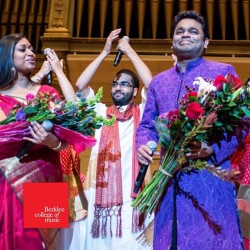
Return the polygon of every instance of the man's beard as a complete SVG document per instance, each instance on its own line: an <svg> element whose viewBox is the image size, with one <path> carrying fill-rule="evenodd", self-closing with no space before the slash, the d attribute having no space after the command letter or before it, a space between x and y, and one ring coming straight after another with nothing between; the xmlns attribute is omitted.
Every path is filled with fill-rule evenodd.
<svg viewBox="0 0 250 250"><path fill-rule="evenodd" d="M129 93L125 93L125 94L121 92L124 95L121 97L117 98L113 95L116 93L112 94L111 95L112 99L115 105L117 106L121 106L128 105L133 98L133 92Z"/></svg>

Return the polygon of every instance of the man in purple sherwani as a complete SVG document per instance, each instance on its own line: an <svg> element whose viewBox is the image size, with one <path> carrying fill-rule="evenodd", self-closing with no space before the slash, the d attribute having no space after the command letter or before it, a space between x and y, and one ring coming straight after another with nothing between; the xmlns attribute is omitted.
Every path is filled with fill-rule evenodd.
<svg viewBox="0 0 250 250"><path fill-rule="evenodd" d="M206 170L187 173L183 171L178 172L174 177L171 185L166 192L156 213L154 235L154 250L181 249L233 250L243 249L241 230L239 223L235 192L235 186L232 182L223 181ZM137 132L138 159L141 164L147 164L152 161L151 152L146 145L148 141L152 141L158 142L159 137L154 124L156 117L162 113L177 109L179 107L178 100L186 93L185 84L193 88L192 84L197 77L214 80L219 75L225 75L229 73L237 75L232 65L208 61L202 57L205 50L209 42L207 26L204 18L194 11L186 11L178 14L174 19L172 30L173 48L177 60L174 67L161 73L154 77L150 85L147 101L142 120ZM204 158L208 159L208 163L212 163L225 169L231 169L229 157L236 148L238 144L235 136L229 141L220 141L221 147L215 142L198 149L201 152L198 158Z"/></svg>

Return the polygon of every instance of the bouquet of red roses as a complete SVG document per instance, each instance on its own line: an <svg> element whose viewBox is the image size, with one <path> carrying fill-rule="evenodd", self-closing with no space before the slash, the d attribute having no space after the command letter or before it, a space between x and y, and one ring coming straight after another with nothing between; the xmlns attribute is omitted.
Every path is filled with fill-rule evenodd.
<svg viewBox="0 0 250 250"><path fill-rule="evenodd" d="M213 81L209 81L199 77L194 81L193 85L199 85L198 92L193 88L187 88L187 94L182 97L179 101L181 105L180 109L171 111L160 115L156 120L156 128L159 134L161 145L164 151L162 161L158 170L155 174L153 178L133 202L132 207L137 206L140 211L151 213L158 203L166 187L170 182L173 176L176 171L184 170L197 169L201 170L206 169L224 180L239 174L236 170L229 171L223 170L219 167L215 167L200 159L195 159L187 157L191 154L191 144L197 142L209 144L213 142L219 141L233 135L240 136L243 129L248 133L249 125L245 118L250 118L250 113L249 109L250 103L250 95L239 79L230 74L224 76L219 76ZM197 158L201 152L197 151Z"/></svg>

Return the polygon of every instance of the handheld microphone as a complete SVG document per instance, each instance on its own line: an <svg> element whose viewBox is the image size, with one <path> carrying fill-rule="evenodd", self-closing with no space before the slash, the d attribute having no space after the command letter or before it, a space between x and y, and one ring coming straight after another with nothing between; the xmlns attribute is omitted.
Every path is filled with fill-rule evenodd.
<svg viewBox="0 0 250 250"><path fill-rule="evenodd" d="M29 141L26 141L22 148L20 150L17 154L16 156L19 160L25 156L31 149L33 146L35 144ZM43 128L47 131L50 131L52 129L53 125L53 123L49 120L44 120L42 124L41 124Z"/></svg>
<svg viewBox="0 0 250 250"><path fill-rule="evenodd" d="M147 165L141 165L140 163L140 169L138 174L134 185L134 189L133 191L134 193L138 193L138 192L141 187L145 177L149 164ZM157 143L154 141L148 141L147 146L152 152L151 156L152 156L157 148Z"/></svg>
<svg viewBox="0 0 250 250"><path fill-rule="evenodd" d="M47 76L48 85L52 85L52 72L50 71ZM46 57L51 50L50 48L45 48L44 50L44 54Z"/></svg>
<svg viewBox="0 0 250 250"><path fill-rule="evenodd" d="M115 67L119 64L123 54L124 53L120 50L118 50L117 54L114 61L114 65ZM121 38L125 40L129 43L130 40L128 36L124 36Z"/></svg>

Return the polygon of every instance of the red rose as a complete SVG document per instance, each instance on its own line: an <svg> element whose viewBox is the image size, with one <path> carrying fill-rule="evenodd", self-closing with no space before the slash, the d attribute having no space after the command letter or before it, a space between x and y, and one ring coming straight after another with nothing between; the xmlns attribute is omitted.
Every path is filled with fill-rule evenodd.
<svg viewBox="0 0 250 250"><path fill-rule="evenodd" d="M223 83L227 82L226 81L226 80L223 76L219 75L219 77L218 75L214 81L213 85L217 88L218 91L221 91L223 86Z"/></svg>
<svg viewBox="0 0 250 250"><path fill-rule="evenodd" d="M190 103L189 103L186 110L186 115L190 120L194 120L198 118L205 113L204 112L204 111L199 104L200 103L194 102Z"/></svg>
<svg viewBox="0 0 250 250"><path fill-rule="evenodd" d="M190 96L198 97L196 96L198 95L197 92L192 91L187 94Z"/></svg>
<svg viewBox="0 0 250 250"><path fill-rule="evenodd" d="M231 74L227 74L226 79L226 83L229 84L230 84L232 91L234 91L242 87L242 83L239 78L236 77Z"/></svg>
<svg viewBox="0 0 250 250"><path fill-rule="evenodd" d="M168 120L172 123L176 121L179 117L178 118L179 112L179 110L173 110L175 111L170 111L167 115Z"/></svg>

